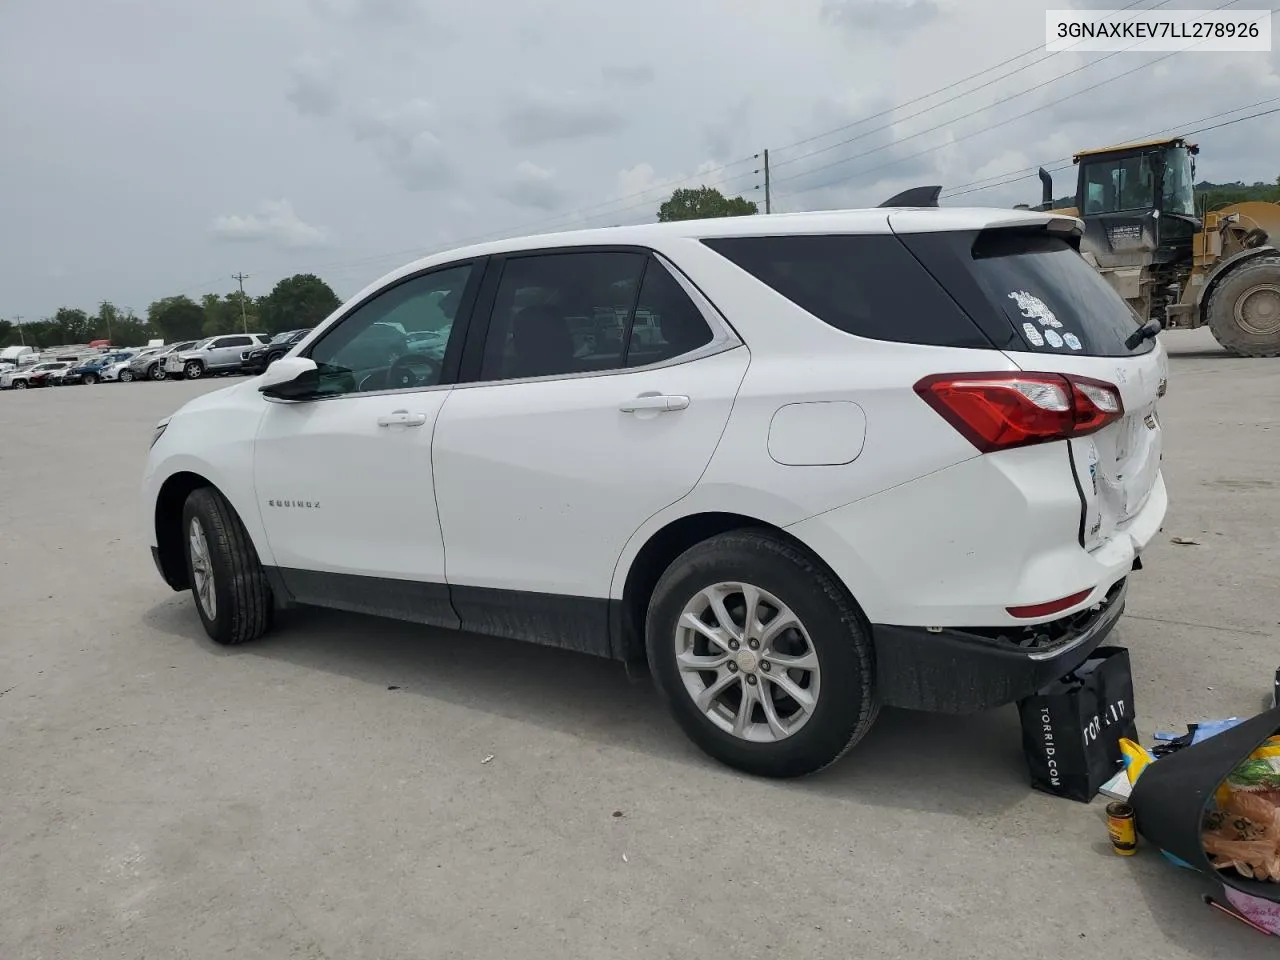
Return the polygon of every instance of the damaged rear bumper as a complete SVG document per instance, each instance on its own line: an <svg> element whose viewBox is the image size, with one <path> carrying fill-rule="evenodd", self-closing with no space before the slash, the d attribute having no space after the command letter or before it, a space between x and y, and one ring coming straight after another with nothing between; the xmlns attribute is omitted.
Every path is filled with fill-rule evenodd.
<svg viewBox="0 0 1280 960"><path fill-rule="evenodd" d="M877 682L883 703L889 706L953 714L970 713L1014 703L1079 666L1111 632L1124 609L1127 592L1127 577L1113 587L1096 610L1066 618L1070 625L1060 626L1050 643L1026 648L988 631L946 628L936 631L927 628L886 625L873 625L877 662Z"/></svg>

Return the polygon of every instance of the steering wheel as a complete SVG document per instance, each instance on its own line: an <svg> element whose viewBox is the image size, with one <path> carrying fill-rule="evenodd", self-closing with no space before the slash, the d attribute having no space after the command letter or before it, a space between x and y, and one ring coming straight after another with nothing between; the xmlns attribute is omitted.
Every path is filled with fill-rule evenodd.
<svg viewBox="0 0 1280 960"><path fill-rule="evenodd" d="M404 389L427 384L425 380L413 370L411 365L424 364L431 368L433 375L433 381L438 383L441 377L442 367L441 362L424 353L407 353L394 360L388 369L385 378L385 390Z"/></svg>

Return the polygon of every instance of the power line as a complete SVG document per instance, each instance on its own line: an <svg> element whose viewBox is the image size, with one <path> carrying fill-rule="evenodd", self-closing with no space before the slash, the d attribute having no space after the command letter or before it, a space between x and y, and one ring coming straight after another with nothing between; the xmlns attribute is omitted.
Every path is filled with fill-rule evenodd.
<svg viewBox="0 0 1280 960"><path fill-rule="evenodd" d="M901 117L896 117L893 122L864 131L854 136L812 151L807 152L794 157L777 162L774 166L779 167L818 155L865 138L875 133L890 129L899 124L931 112L947 104L963 98L1019 73L1023 70L1014 70L992 79L972 89L951 97L923 110ZM947 124L959 121L983 112L994 107L1032 92L1096 65L1131 48L1126 48L1108 54L1021 91L998 100L980 109L948 121L945 123L911 136L918 136L936 129ZM1028 66L1035 66L1084 42L1083 38L1071 47L1058 51L1054 51L1036 61ZM908 101L907 103L887 110L849 125L845 129L870 119L894 112L898 109L915 101ZM1170 0L1161 0L1146 10L1153 10L1170 2ZM897 140L867 153L875 152L893 145L901 140ZM1129 5L1121 10L1127 10L1143 0L1134 0ZM1230 0L1225 6L1229 6L1239 0ZM1019 59L1027 54L1022 54L1012 59ZM793 179L796 174L792 177L783 179ZM1033 51L1041 48L1035 47Z"/></svg>
<svg viewBox="0 0 1280 960"><path fill-rule="evenodd" d="M1201 133L1237 123L1280 112L1280 106L1271 109L1226 121L1222 123L1183 132L1183 136L1193 136ZM1031 173L1016 176L983 186L965 190L959 190L942 195L947 199L1014 183L1030 179L1039 173ZM1074 164L1070 162L1066 162L1059 166L1049 168L1049 164L1062 162L1071 158L1061 158L1057 161L1048 161L1040 166L1048 168L1045 172L1054 173L1071 168ZM1182 125L1171 127L1135 139L1140 140L1162 135L1171 131L1181 129ZM1232 110L1215 116L1223 116L1238 111ZM1215 117L1208 117L1199 119L1212 119ZM1008 173L1021 173L1021 170ZM1189 121L1193 123L1201 121ZM1280 97L1271 100L1280 99Z"/></svg>
<svg viewBox="0 0 1280 960"><path fill-rule="evenodd" d="M1072 157L1061 157L986 177L958 185L942 194L944 199L982 191L1033 177L1041 167L1047 168L1052 165L1066 163L1067 167L1072 166ZM1130 138L1130 142L1146 140L1180 130L1192 124L1200 123L1280 100L1280 96L1269 98L1174 125L1138 137ZM1210 128L1201 128L1193 131L1184 131L1183 136L1191 136ZM1265 112L1237 119L1245 120L1271 112ZM1066 167L1058 167L1047 172L1056 172Z"/></svg>
<svg viewBox="0 0 1280 960"><path fill-rule="evenodd" d="M933 152L958 142L1004 126L1070 100L1137 72L1151 67L1183 51L1173 51L1067 95L1032 109L962 135L953 137L948 143L928 148L877 166L856 171L859 176L875 172ZM942 124L849 158L843 158L802 173L776 179L774 184L806 176L859 159L889 147L948 125ZM823 183L793 191L792 196L832 186L832 183ZM1239 0L1230 0L1216 9L1222 9ZM968 114L956 120L974 115ZM1280 8L1269 11L1273 13Z"/></svg>

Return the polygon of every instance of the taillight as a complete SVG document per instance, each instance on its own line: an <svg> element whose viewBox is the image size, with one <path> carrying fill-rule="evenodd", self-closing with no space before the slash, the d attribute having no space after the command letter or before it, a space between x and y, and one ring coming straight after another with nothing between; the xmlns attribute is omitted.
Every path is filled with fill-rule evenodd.
<svg viewBox="0 0 1280 960"><path fill-rule="evenodd" d="M1117 387L1105 382L1077 376L1049 373L1002 372L988 373L941 374L923 378L915 386L916 393L983 453L1081 436L1097 431L1123 416L1123 404Z"/></svg>

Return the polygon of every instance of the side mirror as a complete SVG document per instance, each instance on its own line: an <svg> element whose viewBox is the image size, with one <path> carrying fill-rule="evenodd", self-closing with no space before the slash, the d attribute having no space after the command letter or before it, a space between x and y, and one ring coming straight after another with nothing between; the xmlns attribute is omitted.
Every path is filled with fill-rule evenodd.
<svg viewBox="0 0 1280 960"><path fill-rule="evenodd" d="M319 372L316 364L312 359L301 357L285 357L275 362L261 375L258 390L267 397L290 400L305 399L315 395L319 386Z"/></svg>

